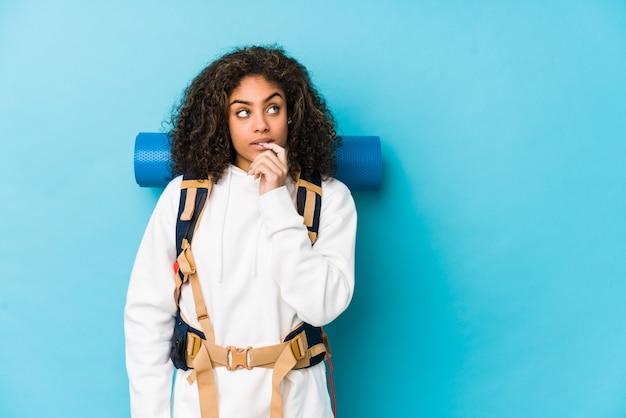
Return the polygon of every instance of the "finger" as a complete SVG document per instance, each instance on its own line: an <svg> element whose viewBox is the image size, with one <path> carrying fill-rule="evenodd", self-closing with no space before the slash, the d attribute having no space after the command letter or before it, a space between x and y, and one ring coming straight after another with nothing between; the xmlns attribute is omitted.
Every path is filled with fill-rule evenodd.
<svg viewBox="0 0 626 418"><path fill-rule="evenodd" d="M285 185L288 169L284 163L280 161L277 155L275 155L273 151L268 150L257 156L251 165L249 172L255 179L260 179L259 190L260 194L263 194L268 191Z"/></svg>
<svg viewBox="0 0 626 418"><path fill-rule="evenodd" d="M272 150L267 150L259 154L251 163L249 169L250 173L254 171L255 167L257 167L265 161L269 161L273 165L274 165L284 171L288 171L288 167L285 161L281 160L281 158Z"/></svg>
<svg viewBox="0 0 626 418"><path fill-rule="evenodd" d="M277 157L286 165L287 161L285 148L280 146L275 143L263 143L262 146L274 152Z"/></svg>
<svg viewBox="0 0 626 418"><path fill-rule="evenodd" d="M255 175L255 177L262 175L267 177L282 176L286 174L287 170L285 166L274 156L272 157L266 156L255 159L254 163L250 166L249 174Z"/></svg>

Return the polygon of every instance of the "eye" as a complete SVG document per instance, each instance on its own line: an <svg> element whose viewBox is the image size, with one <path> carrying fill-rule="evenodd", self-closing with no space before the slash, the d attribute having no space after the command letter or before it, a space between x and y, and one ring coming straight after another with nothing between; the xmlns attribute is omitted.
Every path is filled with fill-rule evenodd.
<svg viewBox="0 0 626 418"><path fill-rule="evenodd" d="M249 110L245 109L240 109L242 110L239 110L235 113L237 117L244 118L244 117L248 117L250 114Z"/></svg>
<svg viewBox="0 0 626 418"><path fill-rule="evenodd" d="M270 114L278 114L280 110L280 107L276 105L272 105L267 109L267 113Z"/></svg>

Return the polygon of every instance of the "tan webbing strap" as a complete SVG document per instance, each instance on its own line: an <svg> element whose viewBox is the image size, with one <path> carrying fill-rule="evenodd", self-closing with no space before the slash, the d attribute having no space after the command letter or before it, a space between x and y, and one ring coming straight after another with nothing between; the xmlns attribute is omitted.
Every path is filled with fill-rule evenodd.
<svg viewBox="0 0 626 418"><path fill-rule="evenodd" d="M234 347L221 347L202 339L201 346L195 357L188 361L194 369L187 379L190 384L195 380L198 388L201 414L202 418L218 418L218 409L217 390L213 368L219 366L224 366L231 370L242 368L264 367L269 368L273 367L271 409L270 418L282 418L282 398L279 385L288 373L299 365L306 368L310 363L311 357L326 351L323 343L317 344L308 351L305 345L295 349L294 345L299 345L305 335L304 331L295 339L281 344L257 348L250 348L238 350L238 361L235 355ZM301 357L299 362L294 353L294 348Z"/></svg>
<svg viewBox="0 0 626 418"><path fill-rule="evenodd" d="M194 300L197 319L201 326L207 341L213 343L215 343L214 330L210 321L207 308L204 302L202 291L197 272L190 275L189 280L192 288L192 292Z"/></svg>
<svg viewBox="0 0 626 418"><path fill-rule="evenodd" d="M197 319L205 336L206 340L202 342L200 350L193 360L194 372L189 376L190 384L195 378L198 388L201 414L202 418L218 418L217 391L213 369L210 346L213 346L215 341L214 330L210 321L207 308L205 304L199 279L195 266L193 255L189 243L189 248L185 248L181 255L185 255L187 262L194 267L189 273L189 279L192 289ZM202 208L195 226L197 231L200 220L207 205L205 204ZM211 190L211 183L207 188L209 195ZM190 188L187 192L189 196Z"/></svg>
<svg viewBox="0 0 626 418"><path fill-rule="evenodd" d="M217 390L213 368L217 366L236 366L229 363L228 354L229 348L222 347L203 341L200 350L192 361L194 368L188 379L189 383L197 382L201 414L201 418L218 418ZM250 365L246 368L259 367L273 367L271 409L270 418L282 418L282 398L280 390L280 384L286 375L297 365L297 361L292 350L292 345L289 342L277 345L248 350L250 357ZM215 351L219 352L220 361L216 361L211 355ZM258 361L266 364L252 365Z"/></svg>
<svg viewBox="0 0 626 418"><path fill-rule="evenodd" d="M192 256L190 243L188 242L186 238L183 238L181 245L181 252L177 258L178 267L185 276L185 283L190 275L195 273L195 261Z"/></svg>
<svg viewBox="0 0 626 418"><path fill-rule="evenodd" d="M296 192L294 196L294 205L296 201L299 187L304 187L306 190L306 195L304 211L302 215L303 217L303 222L305 226L309 227L313 226L313 222L316 205L316 195L322 196L322 188L315 184L301 178L299 172L296 178L296 184L295 188ZM307 231L309 239L313 245L317 239L317 233L312 231Z"/></svg>
<svg viewBox="0 0 626 418"><path fill-rule="evenodd" d="M214 343L215 339L214 335L214 331L209 317L207 308L205 304L197 271L194 268L194 271L189 278L191 284L197 318L202 328L202 330L208 342ZM193 256L190 249L189 254L193 261ZM205 205L201 211L204 212ZM196 229L199 223L199 221L196 225ZM200 216L202 216L201 212Z"/></svg>
<svg viewBox="0 0 626 418"><path fill-rule="evenodd" d="M180 216L180 221L190 221L195 209L195 202L198 188L204 188L208 189L205 204L198 217L199 220L202 215L212 188L213 182L209 179L204 180L183 180L181 183L181 190L187 189L187 192L183 211ZM181 244L182 252L178 255L176 265L183 274L185 278L181 279L178 271L175 271L175 285L174 298L178 306L182 284L187 281L189 276L195 269L195 263L192 256L190 243L184 238ZM199 221L195 224L194 235L200 222Z"/></svg>
<svg viewBox="0 0 626 418"><path fill-rule="evenodd" d="M202 339L195 333L189 332L187 335L187 364L189 368L194 368L194 360L202 348L203 342L207 345L211 359L212 367L227 367L236 368L237 364L232 358L229 361L229 353L234 347L223 347L215 344L209 343ZM293 350L292 340L284 343L268 346L244 349L247 355L247 362L239 364L242 368L253 368L257 367L268 368L272 368L286 345L291 345ZM304 349L305 355L297 361L293 369L298 369L310 367L311 359L316 356L325 353L329 354L328 349L324 343L319 343L306 349L306 345L298 349L299 352ZM192 372L188 378L190 384L195 381L195 374ZM302 338L301 340L305 345L306 343Z"/></svg>
<svg viewBox="0 0 626 418"><path fill-rule="evenodd" d="M298 178L296 186L296 195L298 187L305 187L306 191L306 197L304 211L303 215L304 223L307 227L311 227L313 225L313 221L316 204L316 195L322 195L322 191L321 187L300 178Z"/></svg>
<svg viewBox="0 0 626 418"><path fill-rule="evenodd" d="M284 348L288 343L279 344L270 346L256 348L249 350L250 366L253 367L257 367L272 368L280 354Z"/></svg>
<svg viewBox="0 0 626 418"><path fill-rule="evenodd" d="M182 221L190 221L192 217L195 207L195 203L197 192L197 188L189 188L187 190L185 203L183 211L181 214L180 219Z"/></svg>
<svg viewBox="0 0 626 418"><path fill-rule="evenodd" d="M181 244L181 252L177 258L176 265L178 269L183 273L183 278L181 279L179 272L175 270L175 283L174 298L178 306L183 283L187 282L189 277L195 270L195 262L191 254L190 244L185 237Z"/></svg>
<svg viewBox="0 0 626 418"><path fill-rule="evenodd" d="M208 189L209 194L212 187L212 181L208 180L183 180L181 183L181 190L187 189L186 198L183 211L181 214L180 219L182 221L190 221L194 212L195 206L195 202L198 188L204 188Z"/></svg>
<svg viewBox="0 0 626 418"><path fill-rule="evenodd" d="M291 344L286 345L275 364L272 376L272 394L270 406L270 418L282 418L282 397L280 389L280 384L289 371L293 369L297 362L297 361L291 348Z"/></svg>
<svg viewBox="0 0 626 418"><path fill-rule="evenodd" d="M217 391L209 347L207 342L204 340L200 351L193 361L194 367L195 378L197 382L199 397L201 416L203 418L218 418L218 412Z"/></svg>
<svg viewBox="0 0 626 418"><path fill-rule="evenodd" d="M214 344L215 341L214 330L210 321L207 308L205 304L197 271L190 275L190 280L197 318L199 322L206 339L202 346L200 359L196 358L194 362L197 366L196 376L199 394L213 394L210 396L200 396L200 401L201 417L218 418L218 412L217 391L209 347L209 344ZM207 204L205 202L195 227L197 229ZM211 185L208 188L207 203L211 190Z"/></svg>
<svg viewBox="0 0 626 418"><path fill-rule="evenodd" d="M308 190L310 190L317 194L322 195L322 188L306 180L299 178L298 177L298 181L299 185L304 187Z"/></svg>
<svg viewBox="0 0 626 418"><path fill-rule="evenodd" d="M247 348L223 347L201 339L193 333L188 333L188 341L187 364L193 369L187 379L190 385L196 380L199 394L201 413L202 418L218 418L217 395L217 390L213 368L223 366L231 370L236 370L242 368L250 369L254 367L273 368L272 381L271 413L270 418L282 418L282 396L280 390L280 384L287 374L293 369L309 367L311 358L328 351L325 343L319 343L312 347L308 347L305 331L303 331L293 339L280 344L256 348Z"/></svg>
<svg viewBox="0 0 626 418"><path fill-rule="evenodd" d="M313 226L313 221L314 213L316 205L315 203L316 199L316 193L308 188L306 194L306 199L303 217L304 217L304 224L308 227Z"/></svg>
<svg viewBox="0 0 626 418"><path fill-rule="evenodd" d="M195 261L191 249L191 244L185 237L181 245L181 252L177 258L178 269L185 277L181 280L177 271L175 277L176 284L175 299L178 305L182 284L187 281L191 282L197 318L200 323L201 328L207 340L202 340L198 351L192 360L194 369L188 379L190 384L196 379L200 396L200 409L202 418L218 418L218 410L214 372L209 346L214 344L214 331L209 318L196 269ZM198 188L207 188L207 198L198 215L194 228L193 236L196 232L205 209L210 195L213 183L209 180L183 180L181 184L181 190L187 189L184 207L180 217L180 221L190 221L194 215L196 197Z"/></svg>
<svg viewBox="0 0 626 418"><path fill-rule="evenodd" d="M183 180L181 183L181 190L183 189L200 188L204 188L211 189L212 187L212 180L210 179L197 179L195 180Z"/></svg>
<svg viewBox="0 0 626 418"><path fill-rule="evenodd" d="M303 223L308 227L313 226L313 221L316 204L316 192L308 188L307 189L306 194L306 198L303 216ZM316 241L317 237L317 233L312 231L307 231L310 240L313 245ZM310 183L303 181L303 182L314 186ZM321 194L321 188L320 191Z"/></svg>

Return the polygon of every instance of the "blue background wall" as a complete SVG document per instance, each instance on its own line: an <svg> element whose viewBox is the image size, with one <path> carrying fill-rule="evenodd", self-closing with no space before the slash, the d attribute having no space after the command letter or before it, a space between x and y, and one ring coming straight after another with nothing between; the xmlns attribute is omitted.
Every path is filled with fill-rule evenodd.
<svg viewBox="0 0 626 418"><path fill-rule="evenodd" d="M234 45L278 42L307 66L336 114L343 135L379 135L383 141L384 179L380 193L355 192L360 218L357 255L358 288L351 308L328 329L333 340L336 387L341 417L626 417L626 219L626 4L622 1L399 1L233 2L2 0L0 6L0 165L2 200L0 208L0 417L122 417L128 415L127 383L124 366L122 314L128 277L139 240L160 191L140 188L134 183L132 157L135 135L140 131L157 131L185 85L207 62Z"/></svg>

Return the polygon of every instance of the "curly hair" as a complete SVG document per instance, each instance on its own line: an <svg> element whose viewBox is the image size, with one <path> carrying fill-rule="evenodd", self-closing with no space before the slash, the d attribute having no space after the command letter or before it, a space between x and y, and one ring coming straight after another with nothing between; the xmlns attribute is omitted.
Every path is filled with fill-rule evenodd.
<svg viewBox="0 0 626 418"><path fill-rule="evenodd" d="M295 177L298 171L317 172L325 178L332 175L335 169L335 148L341 143L335 128L335 121L324 100L313 85L306 68L293 58L287 55L281 47L250 46L238 48L211 63L194 78L184 91L181 101L173 110L170 121L172 128L169 132L173 165L172 174L188 174L197 178L211 178L217 183L229 165L235 161L236 154L231 141L228 120L228 99L246 76L262 76L267 80L275 83L285 92L288 114L291 121L289 125L286 150L290 176Z"/></svg>

